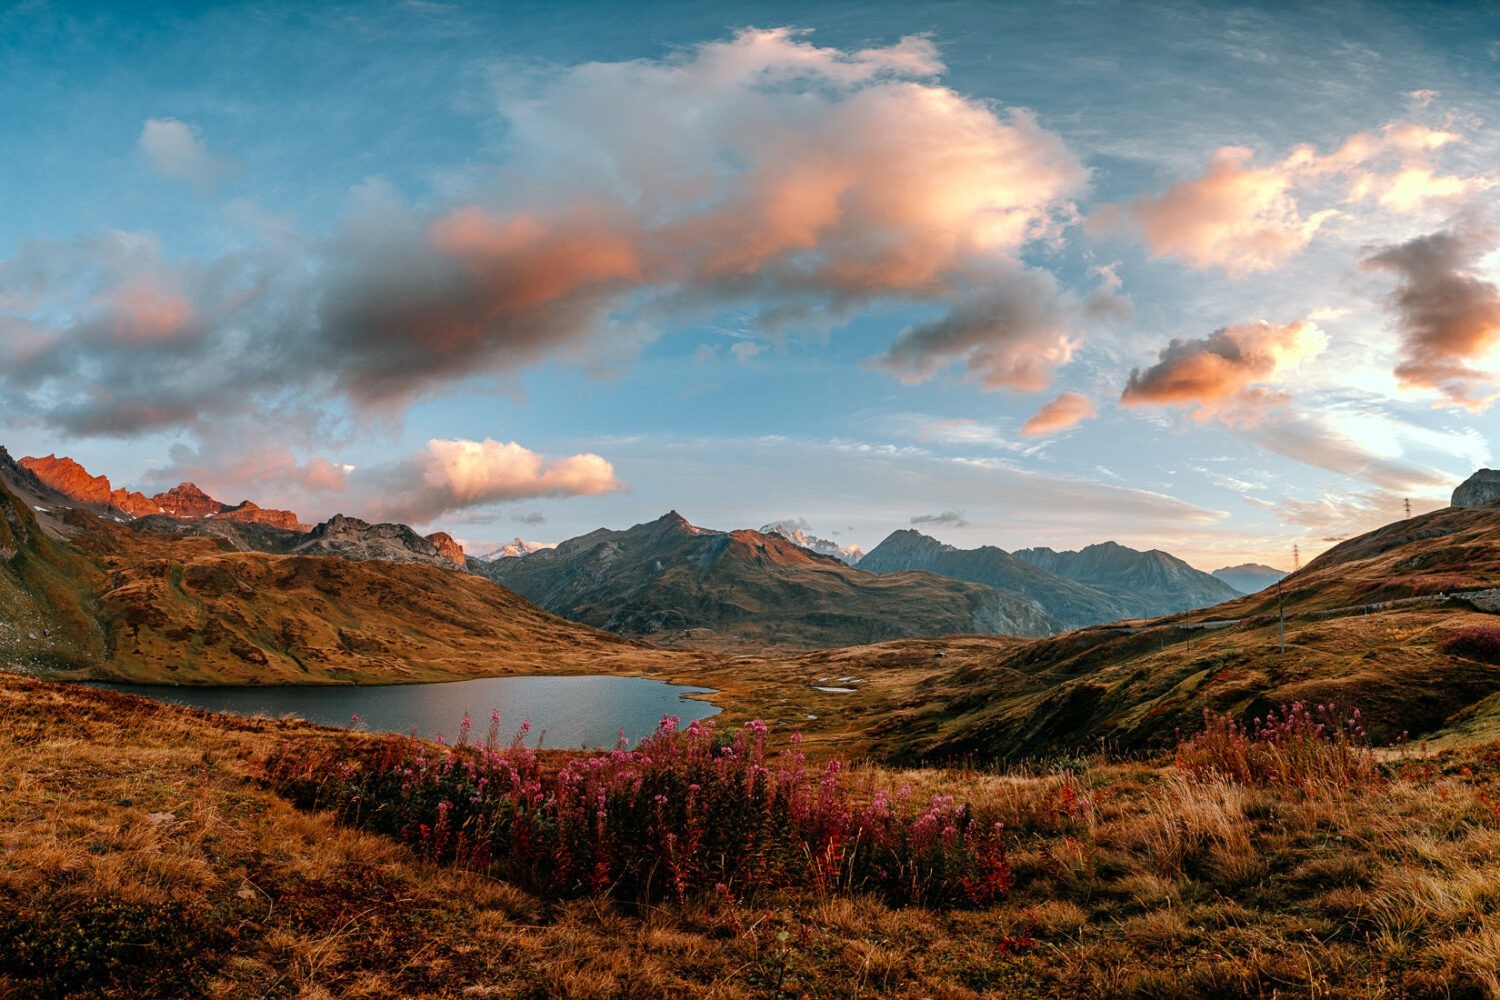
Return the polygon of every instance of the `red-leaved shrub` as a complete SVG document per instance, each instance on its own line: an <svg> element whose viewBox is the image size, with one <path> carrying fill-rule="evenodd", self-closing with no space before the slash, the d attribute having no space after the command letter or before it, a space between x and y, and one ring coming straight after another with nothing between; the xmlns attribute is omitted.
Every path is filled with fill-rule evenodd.
<svg viewBox="0 0 1500 1000"><path fill-rule="evenodd" d="M393 735L359 743L283 744L263 764L269 782L302 807L334 809L341 821L397 837L431 860L474 867L551 896L603 893L646 902L728 891L741 897L763 890L794 888L818 892L873 891L895 902L983 906L1009 893L1011 874L998 824L984 823L949 795L918 803L906 788L854 801L839 760L811 769L797 746L769 755L765 724L755 721L733 734L718 732L711 720L680 729L676 718L664 718L657 731L635 747L558 759L526 748L520 735L510 746L497 745L494 732L482 746L467 746L468 719L458 746L447 748Z"/></svg>

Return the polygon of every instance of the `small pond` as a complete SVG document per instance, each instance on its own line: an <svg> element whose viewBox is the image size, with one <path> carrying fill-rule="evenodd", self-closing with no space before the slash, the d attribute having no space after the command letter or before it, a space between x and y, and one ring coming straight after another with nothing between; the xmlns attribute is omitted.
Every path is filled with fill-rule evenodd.
<svg viewBox="0 0 1500 1000"><path fill-rule="evenodd" d="M344 727L357 715L359 728L371 731L409 733L431 738L441 734L450 741L457 738L465 711L473 721L473 739L484 740L493 711L499 710L501 741L508 743L527 719L532 723L527 743L552 748L613 747L622 728L632 744L654 731L664 714L679 716L682 725L717 714L719 708L704 701L688 700L684 695L712 693L712 689L675 685L649 678L609 676L515 676L442 683L369 686L314 686L202 687L104 683L94 686L218 712L275 718L291 715L319 724Z"/></svg>

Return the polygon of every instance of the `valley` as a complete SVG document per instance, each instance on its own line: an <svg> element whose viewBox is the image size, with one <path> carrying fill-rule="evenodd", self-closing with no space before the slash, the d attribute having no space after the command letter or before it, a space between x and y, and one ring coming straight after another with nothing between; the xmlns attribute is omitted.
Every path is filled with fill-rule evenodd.
<svg viewBox="0 0 1500 1000"><path fill-rule="evenodd" d="M227 996L325 991L344 996L499 994L689 996L1264 995L1362 996L1377 978L1415 996L1437 984L1483 996L1492 981L1488 853L1500 832L1493 805L1500 788L1500 502L1448 507L1348 539L1269 588L1204 607L1068 627L1039 608L1150 609L1168 591L1111 586L1109 567L1140 567L1163 586L1229 587L1166 556L1106 546L1048 555L956 550L910 531L872 551L878 574L767 532L702 530L679 516L461 565L444 538L343 515L304 531L256 521L126 511L70 497L0 454L0 761L0 903L0 992ZM279 685L277 693L487 677L585 674L649 678L711 689L712 720L664 729L613 754L542 753L447 722L442 746L369 731L209 713L59 682L101 678L185 685ZM549 808L588 781L599 813L553 846L542 869L518 844L574 821L561 814L526 834L477 831ZM893 883L843 839L880 846L918 881ZM462 777L465 759L498 782L530 774L508 792ZM935 816L952 826L945 847L916 848ZM759 805L746 800L757 766L776 777ZM692 881L745 850L755 865ZM752 838L728 854L703 846L731 833ZM975 623L1027 632L973 635ZM676 881L655 881L665 857Z"/></svg>

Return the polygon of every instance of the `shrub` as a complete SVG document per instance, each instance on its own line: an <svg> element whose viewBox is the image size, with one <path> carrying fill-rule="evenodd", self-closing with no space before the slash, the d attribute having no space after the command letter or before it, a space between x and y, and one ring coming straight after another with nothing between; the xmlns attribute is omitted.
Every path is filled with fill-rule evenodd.
<svg viewBox="0 0 1500 1000"><path fill-rule="evenodd" d="M1471 627L1456 631L1446 640L1443 646L1444 652L1490 664L1500 664L1500 628L1492 627Z"/></svg>
<svg viewBox="0 0 1500 1000"><path fill-rule="evenodd" d="M397 837L428 859L481 869L549 896L605 893L648 902L725 891L744 897L762 889L805 888L819 892L874 891L895 902L983 906L1006 895L1012 878L998 824L985 824L949 795L918 803L907 788L856 802L844 780L845 768L837 759L817 770L809 767L796 742L777 755L768 754L766 725L756 720L733 735L719 733L711 720L680 729L674 716L632 750L622 740L614 751L557 758L525 747L525 728L509 746L497 746L494 726L483 746L467 745L467 717L458 746L448 748L401 737L333 744L282 744L262 765L271 784L303 808L332 808L341 820Z"/></svg>
<svg viewBox="0 0 1500 1000"><path fill-rule="evenodd" d="M1228 715L1217 715L1205 709L1203 731L1177 744L1175 766L1197 777L1219 777L1247 785L1296 787L1327 783L1343 784L1366 783L1379 779L1378 767L1356 708L1345 718L1333 703L1317 705L1312 709L1300 701L1256 718L1248 728Z"/></svg>

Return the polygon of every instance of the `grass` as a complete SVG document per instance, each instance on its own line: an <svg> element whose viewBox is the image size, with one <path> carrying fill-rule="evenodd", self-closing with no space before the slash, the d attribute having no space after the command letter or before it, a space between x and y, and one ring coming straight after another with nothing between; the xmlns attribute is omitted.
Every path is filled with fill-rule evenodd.
<svg viewBox="0 0 1500 1000"><path fill-rule="evenodd" d="M237 720L0 674L0 996L837 997L1497 997L1500 985L1500 744L1403 757L1370 751L1375 766L1355 776L1307 757L1301 770L1237 771L1235 761L1274 752L1272 746L1188 739L1177 759L1113 763L1099 758L999 772L973 768L900 770L863 763L840 768L838 785L850 810L906 785L914 803L949 795L982 822L1003 822L1009 891L980 905L948 898L907 905L858 880L793 878L772 886L697 884L685 892L588 891L538 880L516 884L454 852L425 854L335 808L302 808L272 786L267 768L290 742L327 764L375 759L386 752L371 736L263 720ZM438 768L497 748L406 746ZM538 760L539 773L556 775L586 765L579 755ZM804 761L808 787L820 787L828 760ZM790 745L773 729L764 767ZM1339 760L1334 739L1299 748ZM722 737L678 750L713 754Z"/></svg>

